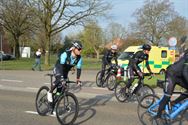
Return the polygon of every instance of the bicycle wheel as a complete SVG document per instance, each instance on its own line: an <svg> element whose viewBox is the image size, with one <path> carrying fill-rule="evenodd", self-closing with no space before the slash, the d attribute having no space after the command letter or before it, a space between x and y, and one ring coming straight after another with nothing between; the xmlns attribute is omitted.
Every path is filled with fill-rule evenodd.
<svg viewBox="0 0 188 125"><path fill-rule="evenodd" d="M44 116L48 113L49 109L49 107L47 97L47 93L49 90L50 89L46 86L42 86L38 91L36 97L35 103L36 107L36 109L39 115Z"/></svg>
<svg viewBox="0 0 188 125"><path fill-rule="evenodd" d="M139 89L136 94L137 99L138 103L142 97L146 95L153 94L155 94L155 90L154 92L153 87L152 89L149 85L145 84L140 88Z"/></svg>
<svg viewBox="0 0 188 125"><path fill-rule="evenodd" d="M96 76L96 85L99 87L103 86L101 84L101 71L99 71Z"/></svg>
<svg viewBox="0 0 188 125"><path fill-rule="evenodd" d="M57 118L61 125L72 125L75 121L78 115L79 108L78 101L75 95L69 92L67 92L65 98L64 96L60 97L60 98L57 103L56 108L56 114Z"/></svg>
<svg viewBox="0 0 188 125"><path fill-rule="evenodd" d="M188 125L188 109L187 109L181 113L180 116L179 125ZM176 121L178 121L177 119Z"/></svg>
<svg viewBox="0 0 188 125"><path fill-rule="evenodd" d="M115 95L116 99L120 102L124 102L128 99L128 95L127 92L128 94L128 89L126 89L126 82L125 81L121 81L117 83L116 82L115 89Z"/></svg>
<svg viewBox="0 0 188 125"><path fill-rule="evenodd" d="M116 83L116 75L112 73L110 73L107 77L106 79L107 83L107 88L112 91L115 87Z"/></svg>
<svg viewBox="0 0 188 125"><path fill-rule="evenodd" d="M153 116L157 114L159 104L157 104L158 99L159 101L159 97L155 95L151 94L150 95L146 95L142 97L137 107L137 112L140 122L144 125L155 125L153 124L157 125L158 124L153 118ZM153 114L152 112L152 114L148 112L148 108L151 106L153 106L152 109ZM156 104L155 106L152 105Z"/></svg>

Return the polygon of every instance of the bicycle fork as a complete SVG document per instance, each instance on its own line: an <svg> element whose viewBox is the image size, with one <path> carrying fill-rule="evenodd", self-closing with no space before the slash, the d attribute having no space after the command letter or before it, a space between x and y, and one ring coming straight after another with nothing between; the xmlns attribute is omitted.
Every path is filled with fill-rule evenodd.
<svg viewBox="0 0 188 125"><path fill-rule="evenodd" d="M68 96L66 96L67 94L67 92L64 92L64 111L70 112L71 110L71 106L70 108Z"/></svg>

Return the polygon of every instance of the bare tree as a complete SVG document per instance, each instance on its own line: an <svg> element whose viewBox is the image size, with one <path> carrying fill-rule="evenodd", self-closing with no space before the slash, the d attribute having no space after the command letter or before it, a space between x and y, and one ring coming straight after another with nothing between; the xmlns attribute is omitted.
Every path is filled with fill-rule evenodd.
<svg viewBox="0 0 188 125"><path fill-rule="evenodd" d="M186 25L186 21L187 21L184 17L178 16L175 18L168 24L169 32L167 35L168 38L172 36L175 36L178 40L183 36L188 34L188 26Z"/></svg>
<svg viewBox="0 0 188 125"><path fill-rule="evenodd" d="M169 33L169 29L168 24L175 18L177 14L174 10L172 3L167 0L147 0L142 8L138 9L134 14L137 20L136 24L131 25L137 26L133 29L136 29L139 35L139 36L148 41L155 44L158 44L159 40L167 34Z"/></svg>
<svg viewBox="0 0 188 125"><path fill-rule="evenodd" d="M45 61L45 65L49 65L49 55L51 43L51 37L57 33L62 31L70 26L82 24L90 17L103 16L106 11L110 8L109 3L103 0L28 0L30 4L34 7L36 7L38 11L36 11L37 16L39 17L43 27L44 27L45 31L46 50Z"/></svg>
<svg viewBox="0 0 188 125"><path fill-rule="evenodd" d="M32 25L31 24L32 17L32 13L31 9L26 6L26 4L25 0L0 0L0 18L2 22L3 27L13 36L15 49L15 55L18 59L20 56L19 48L20 46L20 42L19 44L20 37L30 30Z"/></svg>
<svg viewBox="0 0 188 125"><path fill-rule="evenodd" d="M127 33L125 27L124 27L120 24L118 23L112 22L107 26L106 31L106 38L108 41L112 41L117 38L125 39L124 38L126 37Z"/></svg>

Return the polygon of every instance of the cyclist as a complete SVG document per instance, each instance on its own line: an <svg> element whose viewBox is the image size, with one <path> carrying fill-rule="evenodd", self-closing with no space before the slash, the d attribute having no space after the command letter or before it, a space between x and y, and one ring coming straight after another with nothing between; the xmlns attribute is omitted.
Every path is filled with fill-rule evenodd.
<svg viewBox="0 0 188 125"><path fill-rule="evenodd" d="M146 66L150 74L153 74L150 68L148 60L149 56L149 53L151 49L151 46L148 44L144 44L142 47L143 51L139 51L134 54L129 60L129 62L127 70L128 83L126 84L126 88L128 88L129 89L132 84L134 80L134 78L135 72L137 76L138 74L139 79L143 79L144 78L144 74L141 71L140 67L137 65L139 64L145 60L146 62ZM135 93L137 90L139 86L139 84L134 91L133 93Z"/></svg>
<svg viewBox="0 0 188 125"><path fill-rule="evenodd" d="M169 102L175 88L176 84L177 84L182 87L186 89L186 91L184 92L188 93L188 61L188 48L187 50L183 50L185 51L181 54L179 54L183 56L181 58L173 64L167 67L165 78L167 85L165 88L164 95L164 96L160 103L157 115L156 114L155 119L160 121L161 116L164 111L165 107L165 105ZM177 99L172 102L174 104L179 102L183 100L188 97L184 94L181 94ZM185 43L185 39L186 39L185 37L184 41Z"/></svg>
<svg viewBox="0 0 188 125"><path fill-rule="evenodd" d="M104 81L102 81L105 73L106 68L107 64L108 66L112 66L112 60L114 59L117 66L118 64L117 57L118 53L117 55L117 49L118 49L117 45L111 45L111 49L107 50L104 55L102 59L102 69L100 79L101 85L102 85Z"/></svg>
<svg viewBox="0 0 188 125"><path fill-rule="evenodd" d="M62 82L66 82L65 81L68 77L68 73L75 65L77 68L77 84L80 85L81 85L80 77L81 75L82 58L81 56L82 46L81 42L76 40L72 42L72 47L68 50L62 53L57 61L55 65L55 67L53 71L54 72L55 80L47 95L47 98L50 103L53 101L52 98L52 93L55 88L58 87L59 84L62 84Z"/></svg>

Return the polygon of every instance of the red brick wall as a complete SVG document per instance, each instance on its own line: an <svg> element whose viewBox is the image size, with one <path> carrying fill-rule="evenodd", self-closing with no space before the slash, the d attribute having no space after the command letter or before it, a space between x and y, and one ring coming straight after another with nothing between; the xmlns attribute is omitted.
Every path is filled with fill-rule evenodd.
<svg viewBox="0 0 188 125"><path fill-rule="evenodd" d="M11 55L11 47L9 45L8 41L5 37L5 34L3 29L1 25L0 28L0 32L1 30L0 34L1 32L2 34L0 36L1 37L3 38L1 39L0 39L1 41L2 40L2 51L4 51L4 53L10 53ZM1 42L0 40L0 50L1 52Z"/></svg>

